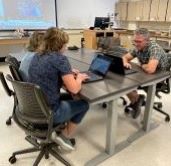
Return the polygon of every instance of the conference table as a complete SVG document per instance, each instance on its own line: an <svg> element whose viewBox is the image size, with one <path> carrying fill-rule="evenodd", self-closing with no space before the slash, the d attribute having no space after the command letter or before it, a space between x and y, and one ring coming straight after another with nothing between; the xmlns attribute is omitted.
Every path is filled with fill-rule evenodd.
<svg viewBox="0 0 171 166"><path fill-rule="evenodd" d="M106 125L106 143L104 151L92 159L85 163L86 166L93 166L98 164L127 147L134 141L147 133L151 130L156 127L156 126L151 123L151 119L154 101L156 84L170 77L170 72L161 72L153 74L148 74L142 71L140 67L136 64L132 64L133 68L139 72L124 76L116 74L109 72L108 73L104 80L86 84L83 84L82 89L80 92L80 96L91 104L97 104L105 102L108 103L108 107ZM136 132L131 135L124 141L116 145L117 131L117 124L118 116L116 108L116 99L136 89L141 86L148 86L147 97L146 101L144 117L142 127ZM90 64L92 60L97 53L97 51L89 49L82 48L76 51L71 51L67 50L65 54L68 58L73 68L76 68L82 71L88 70Z"/></svg>

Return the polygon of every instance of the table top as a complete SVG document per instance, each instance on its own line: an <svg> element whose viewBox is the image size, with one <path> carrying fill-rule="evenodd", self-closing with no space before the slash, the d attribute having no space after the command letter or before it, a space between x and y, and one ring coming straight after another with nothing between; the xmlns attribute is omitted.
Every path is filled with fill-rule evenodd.
<svg viewBox="0 0 171 166"><path fill-rule="evenodd" d="M139 83L135 81L125 77L109 72L108 71L107 75L104 80L97 81L83 84L82 87L80 94L81 96L90 102L92 102L112 96L120 93L131 88L135 88L139 86ZM89 67L89 65L87 64L71 58L68 58L72 66L73 67L78 69L81 71L87 71Z"/></svg>
<svg viewBox="0 0 171 166"><path fill-rule="evenodd" d="M155 84L169 77L170 73L166 72L162 72L154 74L148 74L142 71L142 70L138 65L134 64L133 63L133 68L139 72L128 75L124 76L120 75L110 72L107 73L107 75L104 80L94 82L85 84L83 84L80 94L82 97L91 102L95 102L95 101L119 94L125 91L128 91L134 88L136 89L139 86L145 86ZM73 67L79 69L80 71L84 71L88 70L89 66L89 65L94 57L96 51L88 49L82 49L84 50L72 51L67 51L65 55L67 56L72 66Z"/></svg>
<svg viewBox="0 0 171 166"><path fill-rule="evenodd" d="M170 75L170 73L168 72L163 72L165 71L154 73L156 74L149 74L144 72L140 67L140 66L134 63L132 63L132 68L138 71L137 73L133 73L133 74L126 75L127 78L134 80L140 83L140 85L145 86L149 85L156 84L156 82L159 82L169 77Z"/></svg>

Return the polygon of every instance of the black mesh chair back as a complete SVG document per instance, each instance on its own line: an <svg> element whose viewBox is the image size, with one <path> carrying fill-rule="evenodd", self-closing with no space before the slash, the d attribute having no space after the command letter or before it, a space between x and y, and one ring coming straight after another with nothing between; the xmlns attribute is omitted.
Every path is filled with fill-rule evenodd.
<svg viewBox="0 0 171 166"><path fill-rule="evenodd" d="M22 78L19 71L20 64L18 60L14 57L10 56L7 56L5 59L5 61L9 66L10 71L14 79L14 80L21 81L22 81Z"/></svg>
<svg viewBox="0 0 171 166"><path fill-rule="evenodd" d="M169 94L170 92L170 78L167 78L167 79L161 82L156 85L156 91L155 95L159 98L161 98L161 95L158 93L162 92L161 93ZM163 105L162 102L154 102L153 108L157 111L164 115L165 115L165 121L168 122L170 121L170 115L166 112L162 110ZM171 54L168 53L167 56L169 64L170 65L168 65L166 70L169 71L171 70Z"/></svg>
<svg viewBox="0 0 171 166"><path fill-rule="evenodd" d="M30 123L40 124L44 124L48 123L48 120L47 120L51 114L51 110L49 107L45 98L45 96L41 90L40 87L34 84L26 82L16 81L11 78L10 75L7 75L7 78L12 84L17 97L18 105L18 115L19 115L21 119L28 121Z"/></svg>
<svg viewBox="0 0 171 166"><path fill-rule="evenodd" d="M166 93L164 94L169 94L170 92L170 78L168 78L162 82L157 84L156 89L156 96L160 98L159 92ZM171 70L171 54L167 54L169 65L168 65L166 70L170 72Z"/></svg>

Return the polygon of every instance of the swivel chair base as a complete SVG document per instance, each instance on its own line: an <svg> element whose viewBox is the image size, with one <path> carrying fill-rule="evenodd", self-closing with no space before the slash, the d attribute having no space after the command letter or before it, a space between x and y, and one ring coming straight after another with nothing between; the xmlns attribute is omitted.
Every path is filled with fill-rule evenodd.
<svg viewBox="0 0 171 166"><path fill-rule="evenodd" d="M6 125L8 126L11 125L12 116L10 116L6 121Z"/></svg>
<svg viewBox="0 0 171 166"><path fill-rule="evenodd" d="M162 110L162 103L160 102L154 102L153 108L157 111L164 115L165 115L165 120L166 122L170 122L170 115Z"/></svg>
<svg viewBox="0 0 171 166"><path fill-rule="evenodd" d="M39 144L35 142L34 145L36 147L21 150L19 151L14 152L10 158L9 157L9 161L12 165L13 164L17 161L16 155L24 154L29 153L40 151L40 152L35 161L33 165L34 166L38 166L38 165L43 157L44 155L46 160L47 159L49 158L49 154L53 155L53 156L65 165L67 166L71 166L72 165L68 162L57 153L57 150L54 149L54 147L57 148L57 147L56 143L40 144ZM26 139L28 139L27 136Z"/></svg>

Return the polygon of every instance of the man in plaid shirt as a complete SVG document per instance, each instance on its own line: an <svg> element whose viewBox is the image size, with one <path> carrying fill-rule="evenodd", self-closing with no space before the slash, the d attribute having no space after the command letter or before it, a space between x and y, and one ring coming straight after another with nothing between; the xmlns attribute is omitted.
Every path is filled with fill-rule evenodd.
<svg viewBox="0 0 171 166"><path fill-rule="evenodd" d="M147 29L145 28L140 28L136 30L134 36L133 43L135 47L131 52L132 53L128 53L123 56L123 63L126 68L131 68L131 64L129 63L133 58L137 57L138 60L141 66L142 70L149 74L152 74L159 70L167 70L169 66L169 64L167 56L162 47L158 45L155 41L150 41L150 35ZM129 106L131 109L132 116L133 118L137 118L139 115L141 111L141 107L144 101L144 95L140 95L136 92L138 91L133 91L128 94L127 95L131 102Z"/></svg>

